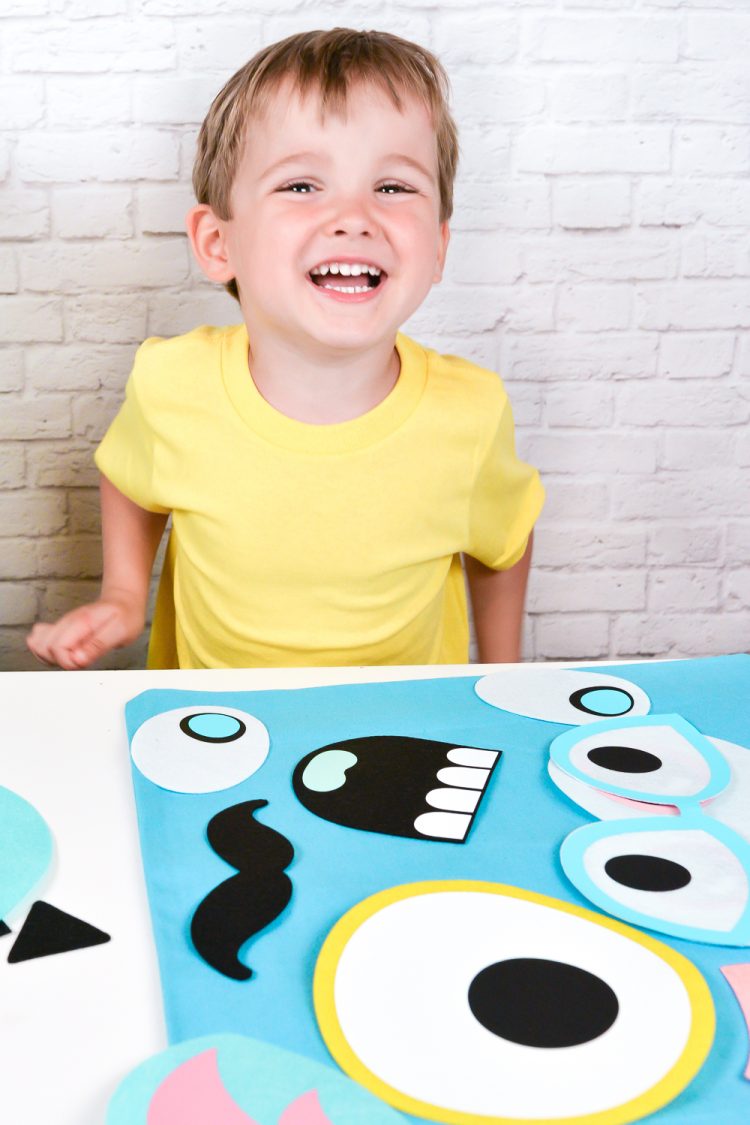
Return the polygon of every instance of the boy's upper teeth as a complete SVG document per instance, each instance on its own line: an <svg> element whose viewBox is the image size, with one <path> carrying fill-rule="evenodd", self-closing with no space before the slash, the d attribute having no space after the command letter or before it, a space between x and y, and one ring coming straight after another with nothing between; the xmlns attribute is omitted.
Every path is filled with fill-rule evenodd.
<svg viewBox="0 0 750 1125"><path fill-rule="evenodd" d="M311 270L311 274L322 275L324 276L330 272L332 274L340 274L346 276L358 276L362 274L368 273L374 276L379 276L381 271L378 267L364 263L347 263L332 261L330 262L322 263Z"/></svg>

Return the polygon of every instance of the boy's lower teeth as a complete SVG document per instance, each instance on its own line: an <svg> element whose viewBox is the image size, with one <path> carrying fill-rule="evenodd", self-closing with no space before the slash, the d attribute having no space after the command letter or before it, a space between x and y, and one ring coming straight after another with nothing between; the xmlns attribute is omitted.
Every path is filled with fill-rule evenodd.
<svg viewBox="0 0 750 1125"><path fill-rule="evenodd" d="M360 293L369 291L370 287L369 285L361 286L340 286L328 284L323 284L324 288L346 293Z"/></svg>

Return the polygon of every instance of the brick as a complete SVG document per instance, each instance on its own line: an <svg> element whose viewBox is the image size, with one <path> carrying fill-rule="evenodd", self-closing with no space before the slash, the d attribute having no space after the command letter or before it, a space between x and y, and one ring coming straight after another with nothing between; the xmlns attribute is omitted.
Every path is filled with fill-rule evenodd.
<svg viewBox="0 0 750 1125"><path fill-rule="evenodd" d="M664 330L675 329L711 329L750 328L750 286L747 281L725 280L720 284L695 280L685 280L668 285L656 284L642 284L636 291L636 323L640 328Z"/></svg>
<svg viewBox="0 0 750 1125"><path fill-rule="evenodd" d="M49 125L67 130L124 123L132 120L130 86L119 76L110 75L103 77L88 75L83 81L80 75L74 78L50 78L47 82L47 113Z"/></svg>
<svg viewBox="0 0 750 1125"><path fill-rule="evenodd" d="M572 382L560 384L550 390L545 396L545 418L548 426L553 427L563 426L568 427L596 428L611 425L614 415L614 387L590 382Z"/></svg>
<svg viewBox="0 0 750 1125"><path fill-rule="evenodd" d="M535 615L535 660L588 660L606 657L609 653L609 619L606 614L584 613L556 613Z"/></svg>
<svg viewBox="0 0 750 1125"><path fill-rule="evenodd" d="M511 304L513 295L510 289L501 291L485 286L473 286L451 287L444 283L432 290L422 307L407 321L403 328L407 335L414 335L427 341L435 327L447 327L457 335L468 334L490 330L498 325L504 318Z"/></svg>
<svg viewBox="0 0 750 1125"><path fill-rule="evenodd" d="M31 341L58 341L63 340L62 303L58 298L34 297L20 295L3 298L0 319L0 343L25 343Z"/></svg>
<svg viewBox="0 0 750 1125"><path fill-rule="evenodd" d="M696 332L671 332L661 336L658 371L660 375L678 379L685 378L702 378L719 377L727 374L731 371L735 352L735 336L729 333L713 332L703 334Z"/></svg>
<svg viewBox="0 0 750 1125"><path fill-rule="evenodd" d="M98 472L94 463L94 447L90 444L73 443L69 441L64 443L44 442L36 442L30 445L27 454L29 484L35 488L98 487Z"/></svg>
<svg viewBox="0 0 750 1125"><path fill-rule="evenodd" d="M630 182L624 179L588 180L581 178L572 179L556 178L553 190L554 194L553 211L555 223L567 229L591 230L622 227L630 224L632 208Z"/></svg>
<svg viewBox="0 0 750 1125"><path fill-rule="evenodd" d="M746 431L737 436L736 459L738 464L744 467L750 467L750 434Z"/></svg>
<svg viewBox="0 0 750 1125"><path fill-rule="evenodd" d="M31 132L19 138L16 151L16 162L20 178L30 182L89 182L96 179L105 182L140 180L175 180L179 172L179 139L165 131L122 127L117 130L94 130L55 135L41 132Z"/></svg>
<svg viewBox="0 0 750 1125"><path fill-rule="evenodd" d="M428 346L433 350L444 355L460 356L488 369L497 371L498 365L497 361L498 343L495 333L486 333L464 338L453 337L446 333L431 335Z"/></svg>
<svg viewBox="0 0 750 1125"><path fill-rule="evenodd" d="M591 280L620 280L630 282L634 279L652 280L676 277L679 265L679 252L676 243L662 235L643 235L639 237L628 231L599 236L572 232L558 232L543 239L529 237L524 240L526 248L524 259L525 272L531 280L557 282L570 277L576 281L581 277Z"/></svg>
<svg viewBox="0 0 750 1125"><path fill-rule="evenodd" d="M644 609L646 604L646 577L644 573L627 570L598 570L595 577L588 573L564 572L538 572L537 589L529 594L529 611L537 613L559 612L563 606L566 612L600 612Z"/></svg>
<svg viewBox="0 0 750 1125"><path fill-rule="evenodd" d="M93 17L127 15L129 10L128 0L65 0L65 15L67 19L81 20Z"/></svg>
<svg viewBox="0 0 750 1125"><path fill-rule="evenodd" d="M632 335L625 333L565 336L558 333L546 338L507 337L503 342L502 357L502 369L509 377L554 382L570 379L623 378L647 378L656 372L658 338L646 334Z"/></svg>
<svg viewBox="0 0 750 1125"><path fill-rule="evenodd" d="M186 23L181 21L175 26L180 66L190 69L219 71L224 77L220 77L216 93L230 75L241 66L267 42L274 42L276 37L262 38L260 18L245 18L228 21L205 17L205 10L201 17Z"/></svg>
<svg viewBox="0 0 750 1125"><path fill-rule="evenodd" d="M27 628L8 627L0 629L0 671L28 671L39 672L48 671L30 652L26 646L25 637L27 632Z"/></svg>
<svg viewBox="0 0 750 1125"><path fill-rule="evenodd" d="M188 123L201 124L218 90L216 78L193 76L185 78L161 76L151 78L141 78L136 81L133 93L133 115L135 120L149 124L167 124L182 125Z"/></svg>
<svg viewBox="0 0 750 1125"><path fill-rule="evenodd" d="M545 82L540 78L532 77L526 71L506 73L496 68L482 68L463 66L452 71L451 80L456 119L462 122L490 125L530 121L537 119L543 114L546 100Z"/></svg>
<svg viewBox="0 0 750 1125"><path fill-rule="evenodd" d="M18 392L24 388L24 358L23 351L19 349L5 348L0 352L0 393Z"/></svg>
<svg viewBox="0 0 750 1125"><path fill-rule="evenodd" d="M0 246L0 294L12 294L17 292L19 287L19 276L16 257L16 253L13 247L4 247Z"/></svg>
<svg viewBox="0 0 750 1125"><path fill-rule="evenodd" d="M643 226L670 226L677 227L690 225L702 219L711 225L722 226L743 227L750 224L750 182L721 179L692 179L669 180L650 177L638 185L637 220Z"/></svg>
<svg viewBox="0 0 750 1125"><path fill-rule="evenodd" d="M727 558L736 563L743 563L750 559L750 517L743 521L735 522L729 522L726 527L726 542Z"/></svg>
<svg viewBox="0 0 750 1125"><path fill-rule="evenodd" d="M70 580L53 580L45 583L40 599L40 612L43 620L53 621L69 611L81 605L94 601L98 596L100 587L98 582L87 580L74 581Z"/></svg>
<svg viewBox="0 0 750 1125"><path fill-rule="evenodd" d="M90 489L78 488L69 492L69 530L74 535L100 535L101 526L99 496L98 489Z"/></svg>
<svg viewBox="0 0 750 1125"><path fill-rule="evenodd" d="M583 489L579 481L550 474L545 476L546 500L540 523L540 527L562 520L598 521L607 518L609 511L610 488L608 484L588 481Z"/></svg>
<svg viewBox="0 0 750 1125"><path fill-rule="evenodd" d="M541 388L532 384L514 383L510 381L503 380L510 398L514 420L517 427L537 425L542 421L544 400Z"/></svg>
<svg viewBox="0 0 750 1125"><path fill-rule="evenodd" d="M695 380L685 384L665 383L652 380L646 395L640 385L627 385L620 388L617 401L617 421L629 425L668 427L691 426L701 427L742 425L750 419L750 400L741 396L737 389L700 380Z"/></svg>
<svg viewBox="0 0 750 1125"><path fill-rule="evenodd" d="M52 195L52 211L55 235L59 238L92 239L111 238L124 239L132 237L134 232L133 209L133 194L131 188L106 187L98 188L74 187L56 189ZM116 253L116 247L109 252Z"/></svg>
<svg viewBox="0 0 750 1125"><path fill-rule="evenodd" d="M635 74L632 79L633 115L636 120L708 121L743 124L747 122L750 111L750 90L748 86L746 67L725 62L719 71L715 65L708 66L686 65L683 60L680 69L656 71L650 66Z"/></svg>
<svg viewBox="0 0 750 1125"><path fill-rule="evenodd" d="M576 174L605 172L634 173L668 172L671 165L671 136L668 127L660 125L615 125L606 126L583 126L536 125L519 132L516 147L517 168L522 172L539 172L547 174Z"/></svg>
<svg viewBox="0 0 750 1125"><path fill-rule="evenodd" d="M725 577L726 603L726 608L730 610L745 609L750 608L750 565L730 571Z"/></svg>
<svg viewBox="0 0 750 1125"><path fill-rule="evenodd" d="M37 610L37 598L34 590L19 583L0 582L0 625L23 625L30 624L34 621Z"/></svg>
<svg viewBox="0 0 750 1125"><path fill-rule="evenodd" d="M587 569L641 567L646 563L646 532L643 528L628 526L623 527L607 523L594 527L570 523L543 526L536 532L534 540L534 566L565 570L574 567Z"/></svg>
<svg viewBox="0 0 750 1125"><path fill-rule="evenodd" d="M558 295L558 323L561 328L570 328L584 332L596 332L609 329L625 329L630 326L632 305L632 285L625 283L612 283L607 285L587 284L567 285L561 288Z"/></svg>
<svg viewBox="0 0 750 1125"><path fill-rule="evenodd" d="M513 140L513 134L510 129L493 128L489 130L485 127L461 122L461 150L459 176L459 181L473 181L487 179L487 168L492 168L497 177L507 176L511 169L511 148Z"/></svg>
<svg viewBox="0 0 750 1125"><path fill-rule="evenodd" d="M109 297L89 294L82 298L71 298L66 301L66 319L70 338L74 341L89 341L95 343L141 343L147 334L147 305L141 293Z"/></svg>
<svg viewBox="0 0 750 1125"><path fill-rule="evenodd" d="M735 234L711 231L710 234L694 233L686 237L683 246L683 268L682 272L684 277L729 278L746 275L750 272L743 246Z"/></svg>
<svg viewBox="0 0 750 1125"><path fill-rule="evenodd" d="M64 437L70 435L70 404L67 397L51 396L38 396L32 400L24 400L16 397L5 399L0 417L0 440L31 440L47 437Z"/></svg>
<svg viewBox="0 0 750 1125"><path fill-rule="evenodd" d="M556 319L555 307L556 301L556 293L554 285L529 284L522 281L504 291L498 291L498 296L507 294L506 311L503 320L504 327L515 333L528 333L551 332L555 329Z"/></svg>
<svg viewBox="0 0 750 1125"><path fill-rule="evenodd" d="M180 293L154 293L149 302L148 323L148 335L158 335L171 336L186 332L201 324L234 324L242 322L242 315L238 303L219 286Z"/></svg>
<svg viewBox="0 0 750 1125"><path fill-rule="evenodd" d="M469 20L463 12L456 13L442 11L434 26L432 46L448 69L466 64L496 66L514 59L518 51L520 30L520 15L494 10L482 10L476 9Z"/></svg>
<svg viewBox="0 0 750 1125"><path fill-rule="evenodd" d="M76 21L67 26L45 26L32 30L15 27L6 42L14 72L91 74L148 70L161 72L174 66L177 57L174 47L174 27L170 21L151 19L147 21L138 19L104 20L93 19L85 21Z"/></svg>
<svg viewBox="0 0 750 1125"><path fill-rule="evenodd" d="M457 231L489 231L496 232L498 228L525 229L548 229L551 224L550 189L544 180L533 177L525 177L522 182L499 184L495 181L477 180L462 180L457 184L454 200L454 218L450 221L455 240ZM450 251L449 263L455 255Z"/></svg>
<svg viewBox="0 0 750 1125"><path fill-rule="evenodd" d="M121 403L121 396L113 394L103 394L91 395L83 394L77 396L73 404L73 432L76 437L98 442L103 437L106 430L117 412Z"/></svg>
<svg viewBox="0 0 750 1125"><path fill-rule="evenodd" d="M657 442L653 435L610 433L586 433L579 430L570 434L544 433L526 440L526 452L529 459L541 472L585 474L619 474L655 472L657 464Z"/></svg>
<svg viewBox="0 0 750 1125"><path fill-rule="evenodd" d="M664 436L664 451L661 466L671 471L681 471L690 472L699 467L707 467L736 461L733 456L734 436L723 429L715 430L705 430L696 426L689 429L669 429Z"/></svg>
<svg viewBox="0 0 750 1125"><path fill-rule="evenodd" d="M189 209L195 205L195 199L191 188L186 184L174 185L165 185L148 186L142 184L137 190L137 208L139 232L149 234L185 234L185 217Z"/></svg>
<svg viewBox="0 0 750 1125"><path fill-rule="evenodd" d="M0 489L13 489L22 487L25 482L26 463L25 452L25 447L23 443L11 443L5 442L0 449Z"/></svg>
<svg viewBox="0 0 750 1125"><path fill-rule="evenodd" d="M750 54L750 12L718 13L701 12L687 14L687 39L684 51L685 58L717 60L724 69L727 59L735 57L745 62Z"/></svg>
<svg viewBox="0 0 750 1125"><path fill-rule="evenodd" d="M663 566L708 565L716 567L722 565L723 561L722 537L718 528L710 523L685 527L678 523L661 523L649 530L648 563Z"/></svg>
<svg viewBox="0 0 750 1125"><path fill-rule="evenodd" d="M132 366L135 349L130 345L102 347L77 345L72 342L61 346L41 346L29 349L26 358L29 383L37 390L93 390L103 387L121 388Z"/></svg>
<svg viewBox="0 0 750 1125"><path fill-rule="evenodd" d="M670 62L678 60L680 41L680 22L677 18L651 14L560 15L545 13L526 17L526 53L529 60L545 62L589 62L600 66L607 63L643 61L654 62Z"/></svg>
<svg viewBox="0 0 750 1125"><path fill-rule="evenodd" d="M650 575L648 586L648 609L656 613L667 613L683 611L699 611L717 608L719 604L719 576L706 570L695 570L674 567L657 570Z"/></svg>
<svg viewBox="0 0 750 1125"><path fill-rule="evenodd" d="M43 577L66 578L101 578L101 545L98 538L89 538L73 537L71 538L52 538L40 542L38 548L38 574Z"/></svg>
<svg viewBox="0 0 750 1125"><path fill-rule="evenodd" d="M59 493L43 491L14 494L0 494L0 536L5 537L27 536L32 537L43 536L60 532L64 529L66 521L65 506L65 497Z"/></svg>
<svg viewBox="0 0 750 1125"><path fill-rule="evenodd" d="M747 482L738 474L724 469L712 470L703 469L694 471L687 484L683 474L662 474L660 478L645 477L641 479L634 476L624 480L614 480L611 485L613 509L622 520L674 520L716 521L724 517L734 517L737 512L747 510Z"/></svg>
<svg viewBox="0 0 750 1125"><path fill-rule="evenodd" d="M618 615L613 624L613 648L621 658L641 656L663 658L684 658L726 654L745 651L750 630L750 613L727 614L711 613L688 613L681 614L637 615Z"/></svg>
<svg viewBox="0 0 750 1125"><path fill-rule="evenodd" d="M39 238L47 234L49 230L49 209L46 196L43 192L28 190L19 192L9 191L3 193L3 205L0 211L0 239L16 241Z"/></svg>
<svg viewBox="0 0 750 1125"><path fill-rule="evenodd" d="M505 285L517 281L522 273L522 257L520 249L509 249L501 232L476 233L463 231L454 235L448 266L448 273L451 279L461 284L480 285Z"/></svg>
<svg viewBox="0 0 750 1125"><path fill-rule="evenodd" d="M44 84L40 79L2 78L0 82L0 103L3 107L3 129L26 129L38 124L44 120L45 107Z"/></svg>
<svg viewBox="0 0 750 1125"><path fill-rule="evenodd" d="M750 169L750 128L730 125L705 125L695 124L675 129L673 170L679 178L696 175L711 176L746 174Z"/></svg>
<svg viewBox="0 0 750 1125"><path fill-rule="evenodd" d="M37 575L37 541L24 538L17 539L4 539L0 553L0 579L19 579L26 580Z"/></svg>
<svg viewBox="0 0 750 1125"><path fill-rule="evenodd" d="M158 288L184 281L188 273L186 240L169 239L137 243L117 242L111 245L106 242L78 243L57 246L53 255L48 247L29 247L24 256L22 266L25 287L31 291L62 291L72 293L89 289Z"/></svg>
<svg viewBox="0 0 750 1125"><path fill-rule="evenodd" d="M551 81L549 96L553 120L558 122L603 121L611 122L625 120L628 113L628 81L624 75L614 73L602 74L577 72L564 73Z"/></svg>

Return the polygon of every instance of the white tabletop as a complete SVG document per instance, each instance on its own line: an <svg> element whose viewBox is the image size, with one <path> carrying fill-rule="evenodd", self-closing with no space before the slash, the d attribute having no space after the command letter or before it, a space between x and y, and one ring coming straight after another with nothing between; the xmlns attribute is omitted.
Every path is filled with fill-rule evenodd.
<svg viewBox="0 0 750 1125"><path fill-rule="evenodd" d="M10 965L6 963L13 935L0 939L0 1013L2 1118L13 1125L103 1125L108 1099L122 1077L145 1058L166 1046L159 982L142 871L123 711L126 702L141 691L154 688L218 691L241 691L478 674L494 669L488 665L426 667L173 672L1 673L0 698L3 719L0 749L0 783L29 800L47 820L56 846L52 868L33 895L110 933L112 942L84 950ZM5 920L16 933L29 903Z"/></svg>

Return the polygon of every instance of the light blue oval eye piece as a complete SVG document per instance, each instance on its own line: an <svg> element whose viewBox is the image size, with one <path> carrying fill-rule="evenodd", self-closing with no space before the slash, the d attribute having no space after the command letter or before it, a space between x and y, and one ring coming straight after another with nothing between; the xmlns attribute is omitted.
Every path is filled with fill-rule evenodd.
<svg viewBox="0 0 750 1125"><path fill-rule="evenodd" d="M200 740L212 742L228 742L240 737L246 729L241 720L234 716L207 712L187 716L181 721L180 726L184 733Z"/></svg>
<svg viewBox="0 0 750 1125"><path fill-rule="evenodd" d="M576 692L570 697L570 702L575 706L591 714L611 716L618 716L628 713L634 706L633 697L627 692L621 689L613 688L591 688Z"/></svg>
<svg viewBox="0 0 750 1125"><path fill-rule="evenodd" d="M357 763L357 756L349 751L339 750L327 750L314 758L309 762L302 775L302 784L309 790L315 792L330 792L342 787L346 781L346 770Z"/></svg>

